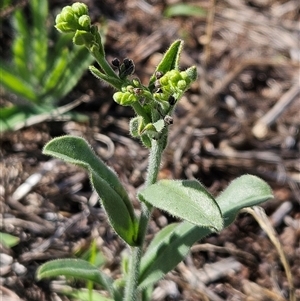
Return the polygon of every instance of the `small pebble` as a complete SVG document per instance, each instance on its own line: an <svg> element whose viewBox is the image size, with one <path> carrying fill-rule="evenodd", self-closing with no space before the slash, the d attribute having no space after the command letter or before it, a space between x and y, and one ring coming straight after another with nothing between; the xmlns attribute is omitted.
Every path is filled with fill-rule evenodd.
<svg viewBox="0 0 300 301"><path fill-rule="evenodd" d="M6 266L12 264L13 260L13 257L4 253L0 253L0 265L1 267Z"/></svg>
<svg viewBox="0 0 300 301"><path fill-rule="evenodd" d="M165 227L168 223L168 221L166 217L162 215L158 217L156 221L158 226L161 228Z"/></svg>
<svg viewBox="0 0 300 301"><path fill-rule="evenodd" d="M56 213L52 212L47 212L44 214L44 218L48 221L57 221L58 219L58 217Z"/></svg>
<svg viewBox="0 0 300 301"><path fill-rule="evenodd" d="M14 272L18 275L22 275L26 273L27 272L27 268L23 265L17 262L16 262L12 264L12 268Z"/></svg>

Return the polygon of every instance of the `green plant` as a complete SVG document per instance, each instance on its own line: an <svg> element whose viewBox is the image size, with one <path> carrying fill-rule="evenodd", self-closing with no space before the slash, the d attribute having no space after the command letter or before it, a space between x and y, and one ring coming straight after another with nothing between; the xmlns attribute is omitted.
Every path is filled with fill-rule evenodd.
<svg viewBox="0 0 300 301"><path fill-rule="evenodd" d="M206 16L206 10L202 8L199 6L193 5L186 3L177 3L167 7L164 12L164 15L169 18L171 17L180 16L190 16L201 17Z"/></svg>
<svg viewBox="0 0 300 301"><path fill-rule="evenodd" d="M97 191L102 205L106 211L110 225L131 250L127 265L124 260L123 269L123 278L115 281L99 269L86 261L77 259L63 259L47 262L40 267L37 272L38 279L63 275L89 280L99 284L109 292L110 300L125 301L150 300L153 285L176 266L187 254L192 244L213 232L218 232L232 223L240 209L258 204L272 197L271 189L264 181L255 176L245 175L236 179L216 198L197 180L156 180L163 152L167 144L168 133L174 108L183 94L196 79L196 68L193 66L184 71L179 71L179 59L183 43L180 39L175 41L166 52L146 86L141 83L139 79L130 76L134 73L134 63L129 59L124 59L122 63L118 60L113 60L113 64L118 70L117 74L106 60L105 53L97 27L91 25L87 7L79 2L64 8L56 19L56 28L63 32L74 34L73 43L83 45L93 54L101 69L91 66L90 70L99 78L107 82L117 90L113 97L118 104L132 107L137 115L130 122L130 131L132 136L140 139L144 146L150 149L147 179L144 188L136 195L141 205L141 214L137 216L127 193L114 171L98 158L85 140L79 137L65 136L53 139L44 148L44 153L80 166L88 171L92 186ZM166 211L182 220L181 222L170 224L156 234L144 253L144 240L153 207Z"/></svg>
<svg viewBox="0 0 300 301"><path fill-rule="evenodd" d="M13 247L18 244L20 240L19 238L14 236L7 233L4 233L0 232L0 243L5 246L9 248Z"/></svg>
<svg viewBox="0 0 300 301"><path fill-rule="evenodd" d="M80 103L75 101L73 104L57 108L58 103L76 84L88 67L94 60L89 54L87 50L81 47L70 47L71 35L58 36L56 32L50 32L47 25L50 21L48 13L48 0L29 0L30 13L29 20L26 19L24 12L20 9L16 10L13 15L12 20L15 36L12 45L12 58L10 63L0 59L0 83L3 95L7 100L5 106L1 108L0 132L19 129L25 126L61 115ZM69 117L86 119L85 116L69 112ZM53 37L53 47L49 47L50 43Z"/></svg>

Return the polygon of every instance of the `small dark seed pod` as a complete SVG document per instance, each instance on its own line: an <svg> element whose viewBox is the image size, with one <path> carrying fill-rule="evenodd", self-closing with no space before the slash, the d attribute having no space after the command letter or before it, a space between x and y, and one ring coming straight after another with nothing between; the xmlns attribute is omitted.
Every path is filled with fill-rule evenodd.
<svg viewBox="0 0 300 301"><path fill-rule="evenodd" d="M175 106L176 101L175 97L174 97L171 95L168 100L169 104L173 106L174 104Z"/></svg>
<svg viewBox="0 0 300 301"><path fill-rule="evenodd" d="M132 60L127 58L125 58L120 68L120 72L119 76L122 78L127 76L133 74L135 69L135 66Z"/></svg>
<svg viewBox="0 0 300 301"><path fill-rule="evenodd" d="M112 65L116 67L120 67L120 60L116 58L114 58L111 63L112 63Z"/></svg>

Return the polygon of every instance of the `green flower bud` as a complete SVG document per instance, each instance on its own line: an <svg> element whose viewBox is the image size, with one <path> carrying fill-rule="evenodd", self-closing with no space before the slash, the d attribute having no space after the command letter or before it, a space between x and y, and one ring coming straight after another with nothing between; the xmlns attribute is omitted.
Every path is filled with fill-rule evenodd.
<svg viewBox="0 0 300 301"><path fill-rule="evenodd" d="M89 32L82 30L76 30L76 32L73 38L73 40L74 44L80 46L80 45L91 46L94 40L94 36Z"/></svg>
<svg viewBox="0 0 300 301"><path fill-rule="evenodd" d="M72 4L72 9L75 14L79 17L84 15L88 15L88 9L87 5L83 4L85 3L75 2L77 3Z"/></svg>
<svg viewBox="0 0 300 301"><path fill-rule="evenodd" d="M171 70L169 74L168 73L169 81L170 82L173 84L176 84L180 79L181 81L181 77L180 74L178 70Z"/></svg>
<svg viewBox="0 0 300 301"><path fill-rule="evenodd" d="M126 88L126 91L132 93L133 93L133 91L134 87L132 85L128 85Z"/></svg>
<svg viewBox="0 0 300 301"><path fill-rule="evenodd" d="M61 15L64 21L68 22L72 22L77 20L77 18L74 14L72 9L71 6L67 6L62 9Z"/></svg>
<svg viewBox="0 0 300 301"><path fill-rule="evenodd" d="M55 26L59 31L67 33L68 32L75 32L76 30L80 30L84 29L88 31L90 30L91 21L88 15L88 10L86 5L82 3L75 3L71 6L66 6L64 7L59 15L57 15L55 22L56 22L56 26Z"/></svg>
<svg viewBox="0 0 300 301"><path fill-rule="evenodd" d="M74 16L72 10L70 6L65 6L67 7L64 7L61 13L57 15L56 19L55 20L56 25L55 26L59 31L67 33L76 31L78 27L77 20Z"/></svg>
<svg viewBox="0 0 300 301"><path fill-rule="evenodd" d="M167 86L169 84L169 80L168 73L167 74L160 78L159 81L161 85L161 87Z"/></svg>
<svg viewBox="0 0 300 301"><path fill-rule="evenodd" d="M67 22L61 22L58 24L54 26L58 29L56 30L58 30L63 33L75 32L73 31L75 30L74 27L70 27L70 24Z"/></svg>
<svg viewBox="0 0 300 301"><path fill-rule="evenodd" d="M187 85L186 81L182 79L183 80L179 80L177 83L177 87L181 90L184 91L186 89Z"/></svg>
<svg viewBox="0 0 300 301"><path fill-rule="evenodd" d="M128 92L118 92L114 93L113 97L114 101L123 106L129 106L138 101L138 97L135 95L127 91Z"/></svg>
<svg viewBox="0 0 300 301"><path fill-rule="evenodd" d="M123 92L117 92L113 94L113 98L116 103L121 104L122 99L124 94Z"/></svg>
<svg viewBox="0 0 300 301"><path fill-rule="evenodd" d="M81 27L85 30L89 31L90 29L91 24L91 20L89 16L87 15L81 15L83 16L79 17L78 22Z"/></svg>

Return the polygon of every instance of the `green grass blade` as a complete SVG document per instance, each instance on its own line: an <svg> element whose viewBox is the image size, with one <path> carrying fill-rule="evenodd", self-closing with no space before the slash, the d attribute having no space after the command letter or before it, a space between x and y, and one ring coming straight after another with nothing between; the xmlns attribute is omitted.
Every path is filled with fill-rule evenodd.
<svg viewBox="0 0 300 301"><path fill-rule="evenodd" d="M48 40L47 18L48 16L48 0L32 0L29 2L30 6L33 20L32 33L32 38L27 42L31 42L32 54L32 63L34 67L33 71L36 78L41 79L43 75L47 68L47 62Z"/></svg>
<svg viewBox="0 0 300 301"><path fill-rule="evenodd" d="M93 291L90 294L88 291L80 290L76 290L76 291L71 293L67 293L67 295L75 299L75 300L86 301L114 301L114 300L103 296L98 293L99 292Z"/></svg>
<svg viewBox="0 0 300 301"><path fill-rule="evenodd" d="M44 80L43 89L44 89L44 93L49 93L59 85L62 78L63 78L65 70L68 68L68 60L69 52L67 48L66 48L61 51L61 52L59 56L55 59L52 65L53 66L49 66L50 70L48 70L47 75Z"/></svg>
<svg viewBox="0 0 300 301"><path fill-rule="evenodd" d="M68 63L68 68L64 72L63 77L57 86L48 94L44 96L44 101L52 103L53 102L57 102L70 92L77 83L82 76L87 70L88 67L94 60L86 48L80 47L76 47L73 55L74 56L70 55Z"/></svg>
<svg viewBox="0 0 300 301"><path fill-rule="evenodd" d="M21 10L16 10L13 17L13 24L15 31L15 38L13 42L12 48L13 56L13 62L17 73L21 78L27 82L30 82L31 78L31 73L28 64L30 60L30 51L29 47L30 43L29 44L30 36L28 26L23 13Z"/></svg>
<svg viewBox="0 0 300 301"><path fill-rule="evenodd" d="M38 101L36 93L34 90L34 88L19 77L15 75L15 70L12 68L6 65L2 62L0 60L0 72L1 76L0 79L0 83L4 88L13 93L21 97L22 98L29 100L33 102L37 102Z"/></svg>
<svg viewBox="0 0 300 301"><path fill-rule="evenodd" d="M166 17L185 16L190 16L201 17L206 16L207 12L202 8L198 6L188 4L184 3L179 3L177 4L176 4L168 6L164 12L164 14Z"/></svg>

